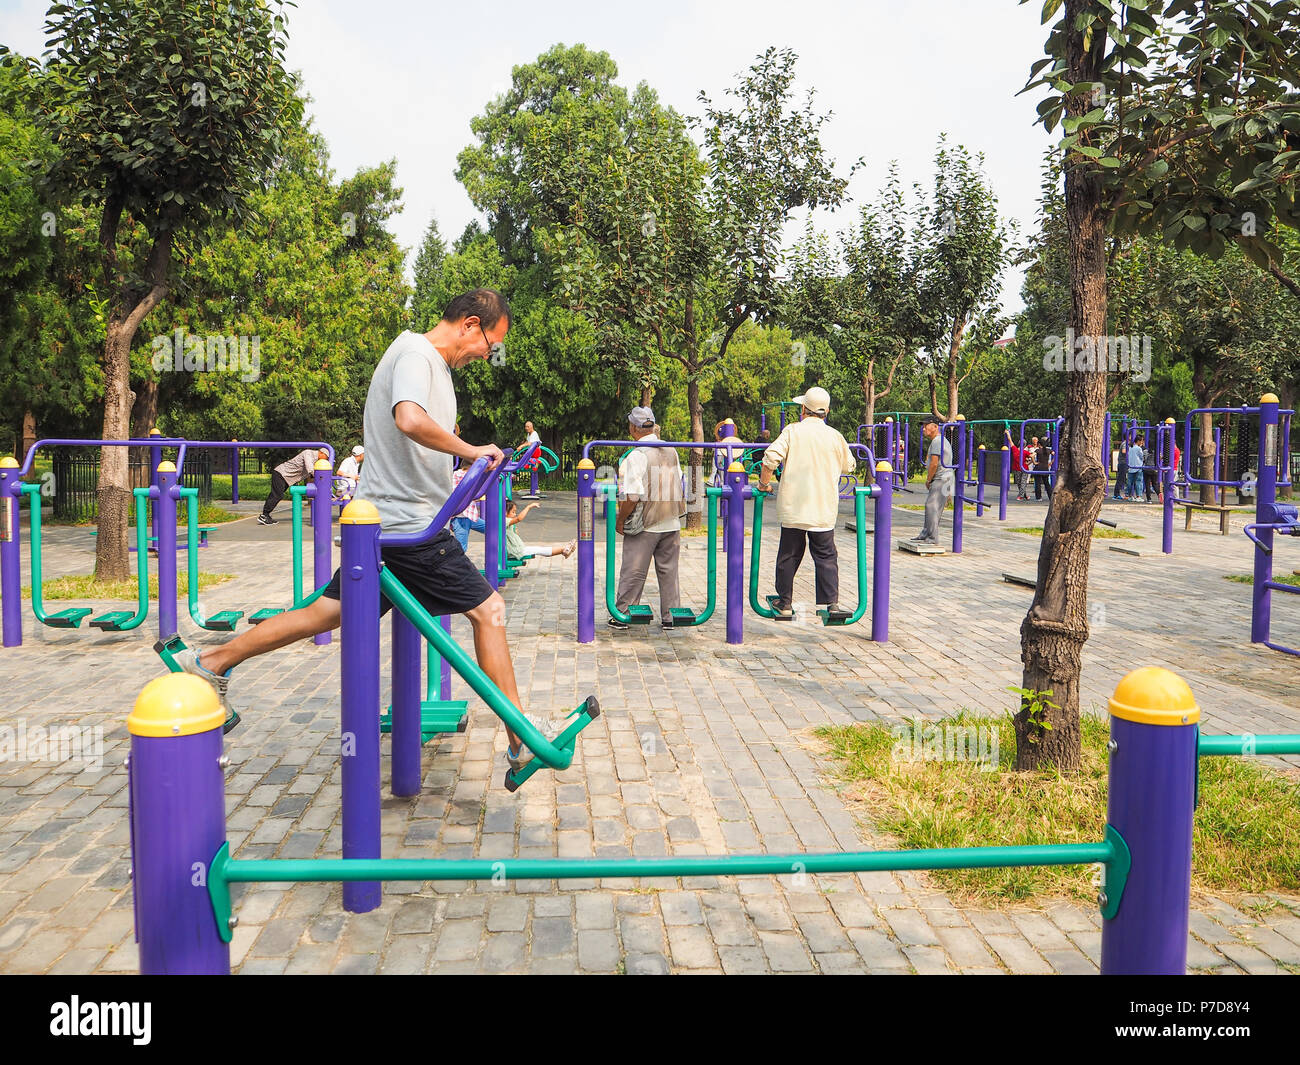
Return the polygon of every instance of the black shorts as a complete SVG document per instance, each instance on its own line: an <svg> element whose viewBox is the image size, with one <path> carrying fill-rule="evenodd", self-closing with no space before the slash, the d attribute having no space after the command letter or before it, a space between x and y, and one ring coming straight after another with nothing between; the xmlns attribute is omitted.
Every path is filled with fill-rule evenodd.
<svg viewBox="0 0 1300 1065"><path fill-rule="evenodd" d="M431 616L463 614L479 606L493 594L493 589L461 549L453 534L445 528L426 543L412 547L383 547L381 555L384 564ZM340 599L341 570L336 570L322 596L336 600ZM381 593L380 600L381 616L391 610L391 602Z"/></svg>

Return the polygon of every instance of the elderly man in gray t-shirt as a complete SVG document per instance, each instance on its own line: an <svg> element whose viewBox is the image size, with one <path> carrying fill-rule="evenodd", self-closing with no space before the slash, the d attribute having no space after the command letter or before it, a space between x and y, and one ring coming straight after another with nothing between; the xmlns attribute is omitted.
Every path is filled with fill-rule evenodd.
<svg viewBox="0 0 1300 1065"><path fill-rule="evenodd" d="M377 507L384 533L422 533L452 491L452 455L469 464L484 456L498 466L504 455L494 444L473 447L454 434L457 407L451 371L488 358L504 338L510 324L509 305L499 293L481 288L453 299L438 324L426 334L404 332L388 348L374 371L365 407L364 432L368 450L356 495ZM473 626L476 657L481 668L516 707L522 708L506 636L504 602L468 560L448 528L414 547L383 547L383 562L431 616L465 613ZM226 643L184 652L176 658L185 670L212 682L224 704L230 669L247 659L340 626L340 574L337 570L330 584L311 605L278 615ZM508 729L507 759L516 771L533 759L533 753ZM559 730L556 721L533 717L533 723L546 734Z"/></svg>
<svg viewBox="0 0 1300 1065"><path fill-rule="evenodd" d="M955 495L955 481L951 445L944 437L938 419L930 417L923 423L923 437L926 443L926 473L927 493L923 528L919 536L912 538L913 543L937 545L940 519L947 502Z"/></svg>

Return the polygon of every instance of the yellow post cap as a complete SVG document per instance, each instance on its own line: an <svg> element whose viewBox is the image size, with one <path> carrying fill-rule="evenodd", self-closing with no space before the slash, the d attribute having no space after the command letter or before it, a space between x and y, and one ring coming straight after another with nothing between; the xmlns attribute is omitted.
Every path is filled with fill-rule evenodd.
<svg viewBox="0 0 1300 1065"><path fill-rule="evenodd" d="M17 468L19 464L14 457L5 457L0 460L0 468Z"/></svg>
<svg viewBox="0 0 1300 1065"><path fill-rule="evenodd" d="M377 524L381 522L376 506L365 499L353 499L342 511L340 518L340 524Z"/></svg>
<svg viewBox="0 0 1300 1065"><path fill-rule="evenodd" d="M737 461L732 461L727 468L727 473L745 473L743 464Z"/></svg>
<svg viewBox="0 0 1300 1065"><path fill-rule="evenodd" d="M1001 449L1000 450L1004 451L1008 451L1009 449L1007 445L1002 445Z"/></svg>
<svg viewBox="0 0 1300 1065"><path fill-rule="evenodd" d="M887 416L885 419L885 423L892 423L894 419L893 420L892 416Z"/></svg>
<svg viewBox="0 0 1300 1065"><path fill-rule="evenodd" d="M978 446L978 450L986 450L986 449L985 445L981 444L979 445Z"/></svg>
<svg viewBox="0 0 1300 1065"><path fill-rule="evenodd" d="M186 673L170 673L151 681L142 689L127 720L128 729L131 735L151 737L167 737L193 735L221 728L226 717L216 692L211 685L199 677Z"/></svg>
<svg viewBox="0 0 1300 1065"><path fill-rule="evenodd" d="M595 469L595 463L587 457L579 461L576 468L579 469Z"/></svg>
<svg viewBox="0 0 1300 1065"><path fill-rule="evenodd" d="M168 460L163 460L157 468L157 472L164 473L172 473L176 472L176 467L174 463Z"/></svg>
<svg viewBox="0 0 1300 1065"><path fill-rule="evenodd" d="M332 465L328 459L322 459L317 460L314 466L314 469L319 470L332 470Z"/></svg>
<svg viewBox="0 0 1300 1065"><path fill-rule="evenodd" d="M162 436L161 431L156 426L150 429L149 436Z"/></svg>
<svg viewBox="0 0 1300 1065"><path fill-rule="evenodd" d="M1267 403L1279 403L1280 401L1278 396L1273 393L1267 393L1262 396L1260 400L1260 404Z"/></svg>
<svg viewBox="0 0 1300 1065"><path fill-rule="evenodd" d="M1175 420L1172 416L1166 419L1165 424L1171 424L1169 425L1175 424Z"/></svg>
<svg viewBox="0 0 1300 1065"><path fill-rule="evenodd" d="M1182 725L1197 723L1201 714L1191 690L1181 677L1169 670L1159 667L1142 667L1129 673L1120 680L1109 702L1111 716L1134 722L1158 725Z"/></svg>
<svg viewBox="0 0 1300 1065"><path fill-rule="evenodd" d="M889 461L885 460L881 460L877 462L875 469L878 472L892 472L892 467Z"/></svg>
<svg viewBox="0 0 1300 1065"><path fill-rule="evenodd" d="M955 421L964 421L966 417L962 414L957 414L954 418Z"/></svg>

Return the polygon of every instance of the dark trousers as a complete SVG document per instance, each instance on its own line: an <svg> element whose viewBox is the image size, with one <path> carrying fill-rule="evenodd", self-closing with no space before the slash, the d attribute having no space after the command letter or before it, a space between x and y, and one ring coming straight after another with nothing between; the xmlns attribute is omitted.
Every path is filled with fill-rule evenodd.
<svg viewBox="0 0 1300 1065"><path fill-rule="evenodd" d="M783 603L792 603L794 577L804 557L806 540L810 548L815 568L816 604L838 603L838 560L833 531L816 532L782 526L777 558L775 583L776 593Z"/></svg>
<svg viewBox="0 0 1300 1065"><path fill-rule="evenodd" d="M264 504L262 513L269 517L287 492L289 485L283 476L277 471L273 471L271 477L271 484L270 491Z"/></svg>

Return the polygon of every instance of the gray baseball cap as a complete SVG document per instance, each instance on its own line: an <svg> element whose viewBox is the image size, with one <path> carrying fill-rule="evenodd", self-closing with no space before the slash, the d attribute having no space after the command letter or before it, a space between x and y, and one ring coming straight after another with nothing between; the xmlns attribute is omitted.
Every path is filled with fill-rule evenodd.
<svg viewBox="0 0 1300 1065"><path fill-rule="evenodd" d="M628 421L630 425L636 428L651 428L657 423L651 407L637 406L628 414Z"/></svg>

